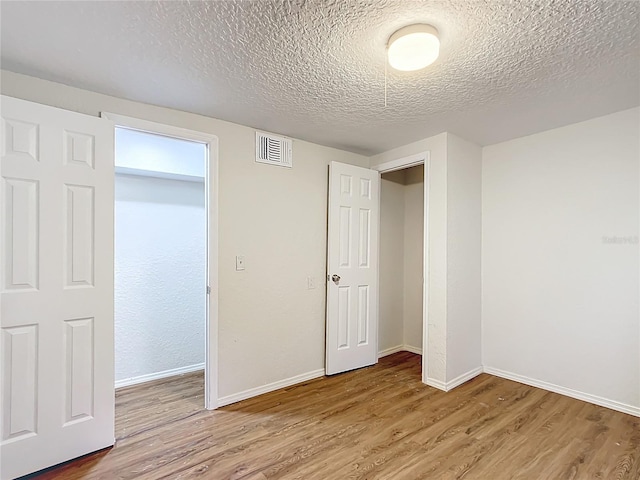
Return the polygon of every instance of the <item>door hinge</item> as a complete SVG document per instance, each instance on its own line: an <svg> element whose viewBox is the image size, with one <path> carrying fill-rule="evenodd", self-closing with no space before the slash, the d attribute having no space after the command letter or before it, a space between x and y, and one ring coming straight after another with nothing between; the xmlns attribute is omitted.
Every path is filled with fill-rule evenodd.
<svg viewBox="0 0 640 480"><path fill-rule="evenodd" d="M207 285L206 290L207 295L210 295L211 293L211 288L212 287L208 286Z"/></svg>

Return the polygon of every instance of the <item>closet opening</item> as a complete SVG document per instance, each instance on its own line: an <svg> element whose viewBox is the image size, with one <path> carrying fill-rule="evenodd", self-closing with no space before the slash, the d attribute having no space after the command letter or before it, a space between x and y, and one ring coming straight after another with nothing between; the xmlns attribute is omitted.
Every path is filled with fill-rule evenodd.
<svg viewBox="0 0 640 480"><path fill-rule="evenodd" d="M380 357L401 351L409 352L422 356L424 351L426 318L425 300L427 291L424 280L426 271L425 252L425 210L426 206L425 183L425 168L424 159L409 166L390 166L389 171L381 168L380 209L379 342ZM421 362L423 379L426 371L424 357Z"/></svg>
<svg viewBox="0 0 640 480"><path fill-rule="evenodd" d="M114 275L115 297L115 387L119 388L185 374L194 376L194 384L205 390L203 377L206 363L208 258L208 209L207 196L208 144L122 127L115 127L115 259Z"/></svg>

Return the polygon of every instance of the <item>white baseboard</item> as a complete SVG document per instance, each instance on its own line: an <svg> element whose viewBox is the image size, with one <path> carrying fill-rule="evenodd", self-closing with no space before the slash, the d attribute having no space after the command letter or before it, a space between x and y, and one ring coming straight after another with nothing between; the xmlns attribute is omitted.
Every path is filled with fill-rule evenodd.
<svg viewBox="0 0 640 480"><path fill-rule="evenodd" d="M282 380L258 387L253 388L234 394L219 398L217 403L217 407L221 407L257 396L262 394L271 392L283 388L324 376L326 371L322 369L312 371Z"/></svg>
<svg viewBox="0 0 640 480"><path fill-rule="evenodd" d="M422 353L422 349L408 345L399 345L382 350L378 352L378 359L398 352L405 351L416 354L421 355Z"/></svg>
<svg viewBox="0 0 640 480"><path fill-rule="evenodd" d="M202 363L192 365L163 371L134 377L127 378L115 381L115 388L119 388L138 384L160 379L201 370L204 370L205 364Z"/></svg>
<svg viewBox="0 0 640 480"><path fill-rule="evenodd" d="M444 382L431 378L427 378L425 382L427 385L438 389L446 392L446 385Z"/></svg>
<svg viewBox="0 0 640 480"><path fill-rule="evenodd" d="M483 367L478 367L471 370L447 382L445 387L447 391L451 390L483 373Z"/></svg>
<svg viewBox="0 0 640 480"><path fill-rule="evenodd" d="M494 368L485 366L482 370L486 373L517 382L574 398L635 416L640 418L640 407L633 406L598 396L578 391L557 385L509 372Z"/></svg>
<svg viewBox="0 0 640 480"><path fill-rule="evenodd" d="M422 348L418 347L410 346L412 345L405 345L407 344L403 345L402 350L412 353L420 355L422 355Z"/></svg>
<svg viewBox="0 0 640 480"><path fill-rule="evenodd" d="M323 368L310 372L268 384L263 386L250 389L234 394L219 398L216 407L220 407L241 401L266 393L324 376L326 371ZM378 358L390 355L402 351L409 351L413 353L422 353L414 347L403 345L398 345L393 347L383 350L378 353Z"/></svg>
<svg viewBox="0 0 640 480"><path fill-rule="evenodd" d="M427 378L426 384L433 387L443 391L447 392L453 389L474 378L483 372L483 367L477 367L447 382L443 382L432 378Z"/></svg>
<svg viewBox="0 0 640 480"><path fill-rule="evenodd" d="M393 347L392 347L382 350L378 352L378 358L381 358L404 350L404 346L402 345L398 345Z"/></svg>

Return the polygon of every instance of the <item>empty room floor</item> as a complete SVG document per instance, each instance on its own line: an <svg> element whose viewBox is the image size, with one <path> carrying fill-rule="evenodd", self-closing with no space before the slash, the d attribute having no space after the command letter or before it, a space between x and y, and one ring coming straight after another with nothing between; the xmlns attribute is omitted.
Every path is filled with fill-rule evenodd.
<svg viewBox="0 0 640 480"><path fill-rule="evenodd" d="M36 478L93 479L191 479L195 478L247 480L282 479L462 479L640 479L640 419L550 392L484 374L446 394L420 382L420 356L404 352L382 358L376 366L300 384L212 411L202 410L203 374L190 374L117 390L115 448L95 453L42 473Z"/></svg>

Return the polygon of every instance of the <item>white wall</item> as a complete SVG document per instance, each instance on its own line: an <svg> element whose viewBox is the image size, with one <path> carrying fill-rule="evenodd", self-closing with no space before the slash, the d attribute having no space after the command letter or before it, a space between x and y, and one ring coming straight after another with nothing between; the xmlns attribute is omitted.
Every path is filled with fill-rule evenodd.
<svg viewBox="0 0 640 480"><path fill-rule="evenodd" d="M404 174L401 170L381 175L380 213L380 239L379 308L379 351L390 349L404 344L404 329L403 325L404 311L404 211L405 197Z"/></svg>
<svg viewBox="0 0 640 480"><path fill-rule="evenodd" d="M368 166L368 157L296 140L293 144L294 168L290 169L255 163L255 131L250 128L202 116L121 99L9 72L3 70L0 88L3 94L92 115L105 111L209 133L219 137L220 182L219 193L220 212L219 235L219 396L224 397L302 374L319 371L324 367L326 244L328 165L331 160L362 166ZM235 272L235 255L245 255L246 271ZM316 279L317 288L307 291L307 275Z"/></svg>
<svg viewBox="0 0 640 480"><path fill-rule="evenodd" d="M640 110L637 108L484 148L482 179L482 306L483 362L486 368L601 403L616 402L617 407L640 414L639 248L638 243L639 206ZM607 237L618 237L622 243L607 243Z"/></svg>
<svg viewBox="0 0 640 480"><path fill-rule="evenodd" d="M206 259L206 225L204 201L204 184L131 175L116 175L115 186L115 382L203 364L204 358Z"/></svg>
<svg viewBox="0 0 640 480"><path fill-rule="evenodd" d="M415 351L422 351L423 297L423 255L424 247L423 243L424 211L424 166L417 166L404 170L404 212L403 259L404 263L403 314L403 344L411 348Z"/></svg>
<svg viewBox="0 0 640 480"><path fill-rule="evenodd" d="M455 383L455 379L479 373L482 364L481 353L481 188L482 151L480 147L452 134L448 134L447 219L447 381Z"/></svg>

